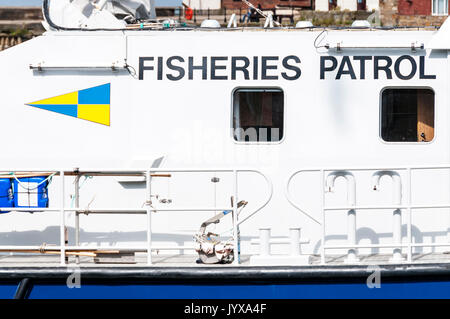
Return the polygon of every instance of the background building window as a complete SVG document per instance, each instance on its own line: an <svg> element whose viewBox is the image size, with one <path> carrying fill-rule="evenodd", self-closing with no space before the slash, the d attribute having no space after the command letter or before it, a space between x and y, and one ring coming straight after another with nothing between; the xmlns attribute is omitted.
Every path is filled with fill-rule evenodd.
<svg viewBox="0 0 450 319"><path fill-rule="evenodd" d="M384 141L393 142L428 142L434 139L434 92L429 89L385 89L382 94L381 127L381 136Z"/></svg>
<svg viewBox="0 0 450 319"><path fill-rule="evenodd" d="M283 139L284 111L284 95L282 90L278 89L271 89L255 88L249 89L238 89L234 91L233 100L233 133L235 141L244 142L277 142Z"/></svg>
<svg viewBox="0 0 450 319"><path fill-rule="evenodd" d="M432 0L432 7L433 15L448 15L448 0Z"/></svg>

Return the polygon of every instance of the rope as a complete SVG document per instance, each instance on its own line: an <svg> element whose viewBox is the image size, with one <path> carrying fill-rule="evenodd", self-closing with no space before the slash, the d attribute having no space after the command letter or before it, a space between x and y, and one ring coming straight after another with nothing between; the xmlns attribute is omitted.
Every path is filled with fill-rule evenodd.
<svg viewBox="0 0 450 319"><path fill-rule="evenodd" d="M42 243L39 249L39 252L42 254L46 253L45 252L45 248L47 245L47 243L43 242L45 243Z"/></svg>
<svg viewBox="0 0 450 319"><path fill-rule="evenodd" d="M38 188L43 184L47 182L50 184L54 175L57 174L55 173L57 172L53 173L45 179L39 183L38 182L37 186L31 188L27 187L24 186L24 185L17 177L14 173L11 173L13 177L21 187L25 189L29 192L29 191L34 190Z"/></svg>
<svg viewBox="0 0 450 319"><path fill-rule="evenodd" d="M92 179L94 177L89 175L83 175L84 179L81 184L80 184L78 189L81 190L81 189L88 179ZM73 208L74 202L76 198L75 195L72 195L71 206L69 207Z"/></svg>

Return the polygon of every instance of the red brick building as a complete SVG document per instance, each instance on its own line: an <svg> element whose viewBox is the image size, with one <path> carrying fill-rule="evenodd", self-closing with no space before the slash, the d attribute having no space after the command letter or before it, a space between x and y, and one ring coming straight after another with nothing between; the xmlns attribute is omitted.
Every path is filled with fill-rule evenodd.
<svg viewBox="0 0 450 319"><path fill-rule="evenodd" d="M286 7L309 8L313 7L314 0L252 0L250 2L256 6L260 4L263 9L271 9L277 6L282 7ZM249 8L240 0L222 0L222 8L231 9L238 9L240 8L245 9Z"/></svg>
<svg viewBox="0 0 450 319"><path fill-rule="evenodd" d="M432 15L437 16L444 15L448 15L448 11L449 7L448 0L398 0L398 15L419 15L428 16Z"/></svg>
<svg viewBox="0 0 450 319"><path fill-rule="evenodd" d="M380 0L380 19L384 26L439 26L444 22L448 15L449 9L449 0Z"/></svg>

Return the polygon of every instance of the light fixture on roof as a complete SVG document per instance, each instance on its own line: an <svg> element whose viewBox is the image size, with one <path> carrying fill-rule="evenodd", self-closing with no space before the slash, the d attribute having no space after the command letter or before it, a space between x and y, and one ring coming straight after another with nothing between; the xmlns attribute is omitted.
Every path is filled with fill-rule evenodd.
<svg viewBox="0 0 450 319"><path fill-rule="evenodd" d="M295 27L296 28L309 28L314 27L314 26L311 21L298 21Z"/></svg>
<svg viewBox="0 0 450 319"><path fill-rule="evenodd" d="M365 20L356 20L352 23L351 27L358 28L371 28L371 23L370 25L369 21Z"/></svg>
<svg viewBox="0 0 450 319"><path fill-rule="evenodd" d="M221 26L219 22L217 20L209 19L210 20L205 20L202 22L200 27L203 28L220 28Z"/></svg>

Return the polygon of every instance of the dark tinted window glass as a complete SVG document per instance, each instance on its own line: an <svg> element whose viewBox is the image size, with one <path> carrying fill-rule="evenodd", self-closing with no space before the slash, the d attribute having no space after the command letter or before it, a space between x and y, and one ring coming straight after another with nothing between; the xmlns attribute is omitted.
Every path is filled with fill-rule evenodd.
<svg viewBox="0 0 450 319"><path fill-rule="evenodd" d="M282 90L276 89L239 89L234 92L233 101L233 133L236 141L247 142L275 142L279 141L283 138L284 104L284 96Z"/></svg>
<svg viewBox="0 0 450 319"><path fill-rule="evenodd" d="M434 137L434 91L427 89L385 89L382 94L381 127L381 135L383 140L391 142L426 142L431 141Z"/></svg>

